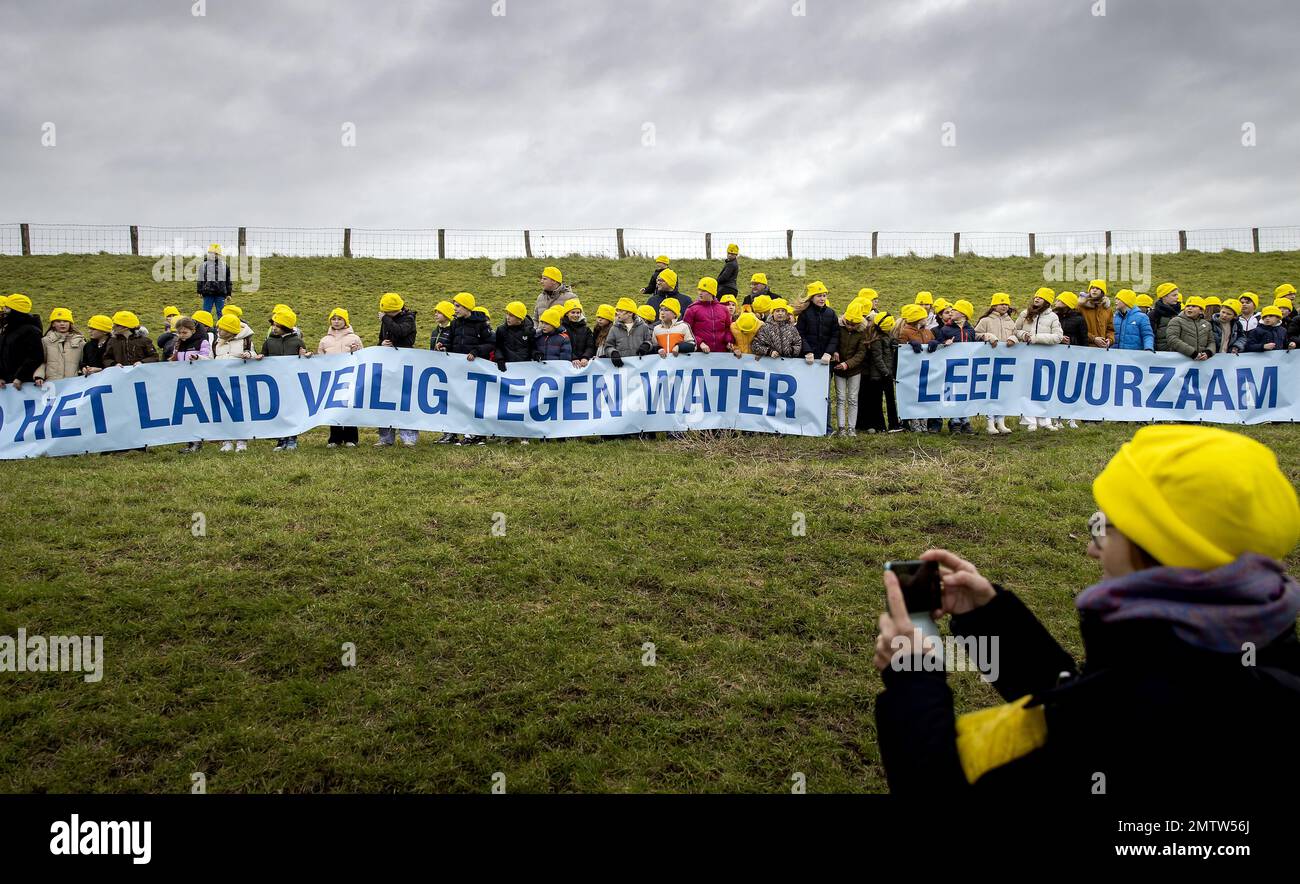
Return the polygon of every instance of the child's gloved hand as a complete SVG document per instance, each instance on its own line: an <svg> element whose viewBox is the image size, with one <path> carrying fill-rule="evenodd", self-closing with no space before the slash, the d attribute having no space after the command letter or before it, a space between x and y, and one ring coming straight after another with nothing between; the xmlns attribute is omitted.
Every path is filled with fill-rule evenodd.
<svg viewBox="0 0 1300 884"><path fill-rule="evenodd" d="M920 343L915 341L909 342L909 343L914 353L920 354L922 351L922 347Z"/></svg>
<svg viewBox="0 0 1300 884"><path fill-rule="evenodd" d="M503 358L499 358L496 363L499 371L504 373L506 370L506 360Z"/></svg>
<svg viewBox="0 0 1300 884"><path fill-rule="evenodd" d="M934 353L938 346L938 341L931 341L926 348L928 353Z"/></svg>
<svg viewBox="0 0 1300 884"><path fill-rule="evenodd" d="M612 364L617 368L621 368L623 365L623 361L621 355L618 351L610 351L608 356Z"/></svg>

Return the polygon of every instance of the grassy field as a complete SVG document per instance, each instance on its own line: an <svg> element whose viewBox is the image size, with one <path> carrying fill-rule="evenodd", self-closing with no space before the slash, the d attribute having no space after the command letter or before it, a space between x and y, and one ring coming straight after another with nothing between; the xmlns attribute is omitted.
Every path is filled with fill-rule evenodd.
<svg viewBox="0 0 1300 884"><path fill-rule="evenodd" d="M201 771L211 792L487 791L500 771L510 791L786 791L801 771L811 792L884 790L871 709L880 681L869 663L881 598L879 563L941 544L959 551L1023 596L1068 647L1080 651L1071 596L1099 573L1084 555L1091 478L1136 427L1116 424L1034 436L689 439L459 448L373 449L369 430L356 451L325 450L323 430L307 434L298 453L273 455L265 441L246 454L180 456L173 450L2 463L0 634L103 634L105 678L88 685L77 674L0 674L0 791L184 791ZM328 308L342 303L372 344L380 292L403 291L421 313L421 339L435 299L465 288L483 297L498 318L506 300L532 295L541 261L512 263L505 277L492 277L487 261L431 262L270 259L262 263L262 291L236 298L257 317L282 299L296 307L309 340L321 333ZM61 256L0 259L0 290L27 292L40 310L69 305L78 316L130 307L154 325L165 302L193 310L192 284L155 284L147 258ZM921 287L949 297L1009 290L1020 301L1041 282L1041 261L962 258L810 263L807 278L823 278L840 306L863 284L878 288L892 307ZM1296 266L1297 255L1187 254L1157 258L1155 282L1171 277L1191 294L1269 291ZM636 291L650 274L645 262L558 261L588 306ZM1275 448L1292 482L1300 481L1300 452L1290 425L1246 430ZM993 691L967 673L951 679L963 711L993 701ZM765 269L783 294L796 288L785 263L761 261L742 270ZM685 262L684 277L693 279L718 263ZM356 667L341 664L346 641L356 645ZM206 518L206 537L190 532L195 512ZM642 665L645 642L655 643L656 666ZM801 513L807 536L791 533Z"/></svg>

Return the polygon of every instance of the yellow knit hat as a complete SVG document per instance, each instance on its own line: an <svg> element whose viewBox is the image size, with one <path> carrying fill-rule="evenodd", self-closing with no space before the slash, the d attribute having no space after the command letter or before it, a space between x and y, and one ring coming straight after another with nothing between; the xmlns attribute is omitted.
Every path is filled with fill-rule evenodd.
<svg viewBox="0 0 1300 884"><path fill-rule="evenodd" d="M1042 299L1050 305L1056 300L1056 293L1051 289L1047 287L1040 287L1035 292L1033 297Z"/></svg>
<svg viewBox="0 0 1300 884"><path fill-rule="evenodd" d="M49 319L51 323L55 321L61 321L74 322L73 314L70 309L62 307L52 309Z"/></svg>
<svg viewBox="0 0 1300 884"><path fill-rule="evenodd" d="M785 298L770 299L769 312L774 312L778 310L784 311L789 314L793 314L793 308ZM756 307L760 299L755 299ZM759 312L764 312L760 310Z"/></svg>
<svg viewBox="0 0 1300 884"><path fill-rule="evenodd" d="M526 305L520 301L512 301L506 305L505 309L507 313L521 320L527 316L528 311Z"/></svg>
<svg viewBox="0 0 1300 884"><path fill-rule="evenodd" d="M103 314L98 314L91 317L88 321L88 327L95 330L108 333L112 331L113 325L113 321L111 317Z"/></svg>
<svg viewBox="0 0 1300 884"><path fill-rule="evenodd" d="M676 272L671 268L664 268L659 275L659 279L664 281L668 288L672 289L676 287L678 278Z"/></svg>
<svg viewBox="0 0 1300 884"><path fill-rule="evenodd" d="M379 302L379 307L382 312L396 312L402 310L404 306L404 300L399 294L390 292L383 295Z"/></svg>
<svg viewBox="0 0 1300 884"><path fill-rule="evenodd" d="M618 311L625 311L635 313L639 307L632 298L626 297L622 297L616 302L615 309Z"/></svg>
<svg viewBox="0 0 1300 884"><path fill-rule="evenodd" d="M558 283L563 283L563 274L559 268L552 266L547 266L542 271L541 276L549 278Z"/></svg>
<svg viewBox="0 0 1300 884"><path fill-rule="evenodd" d="M616 309L613 305L607 304L600 304L597 310L597 317L612 322L616 319Z"/></svg>
<svg viewBox="0 0 1300 884"><path fill-rule="evenodd" d="M297 318L296 314L293 310L286 307L275 311L272 317L272 322L285 328L292 329L297 326Z"/></svg>
<svg viewBox="0 0 1300 884"><path fill-rule="evenodd" d="M1144 293L1138 295L1136 299L1136 306L1140 308L1151 308L1154 304L1154 299L1149 295Z"/></svg>
<svg viewBox="0 0 1300 884"><path fill-rule="evenodd" d="M655 258L656 262L665 264L666 265L670 263L669 257L665 255L660 255Z"/></svg>
<svg viewBox="0 0 1300 884"><path fill-rule="evenodd" d="M129 329L137 329L140 325L140 321L136 315L132 312L123 310L115 313L112 318L113 325L125 327Z"/></svg>
<svg viewBox="0 0 1300 884"><path fill-rule="evenodd" d="M990 306L1006 305L1010 307L1011 303L1010 295L1005 292L999 292L992 295Z"/></svg>
<svg viewBox="0 0 1300 884"><path fill-rule="evenodd" d="M750 284L756 284L768 285L768 281L765 273L760 272L752 274Z"/></svg>
<svg viewBox="0 0 1300 884"><path fill-rule="evenodd" d="M637 315L643 320L649 323L653 323L657 321L656 313L654 308L648 305L640 305L636 310Z"/></svg>
<svg viewBox="0 0 1300 884"><path fill-rule="evenodd" d="M844 321L850 326L856 326L861 324L864 319L863 311L860 305L855 302L850 305L845 311L844 316Z"/></svg>
<svg viewBox="0 0 1300 884"><path fill-rule="evenodd" d="M747 312L741 314L736 321L736 324L742 333L749 334L755 332L761 323L753 313Z"/></svg>
<svg viewBox="0 0 1300 884"><path fill-rule="evenodd" d="M575 298L570 298L563 303L562 308L564 313L568 313L577 310L582 311L583 307L579 299Z"/></svg>
<svg viewBox="0 0 1300 884"><path fill-rule="evenodd" d="M195 312L190 316L195 322L199 322L206 326L211 327L215 324L215 320L210 311L200 310Z"/></svg>
<svg viewBox="0 0 1300 884"><path fill-rule="evenodd" d="M1174 292L1178 289L1177 285L1171 282L1167 282L1159 285L1156 290L1156 298L1157 300L1161 299L1169 294Z"/></svg>
<svg viewBox="0 0 1300 884"><path fill-rule="evenodd" d="M241 319L243 311L241 307L233 304L228 304L223 307L222 312L223 317L226 313L230 313Z"/></svg>
<svg viewBox="0 0 1300 884"><path fill-rule="evenodd" d="M910 304L903 307L901 313L904 322L913 323L921 320L925 318L927 314L925 307L919 304Z"/></svg>
<svg viewBox="0 0 1300 884"><path fill-rule="evenodd" d="M464 308L468 311L473 311L477 305L476 300L473 294L466 292L461 292L453 297L452 301L456 304Z"/></svg>
<svg viewBox="0 0 1300 884"><path fill-rule="evenodd" d="M675 298L670 297L662 300L660 304L660 311L667 309L675 315L680 316L681 312L681 308L679 300Z"/></svg>
<svg viewBox="0 0 1300 884"><path fill-rule="evenodd" d="M764 294L756 297L752 300L751 305L756 313L768 313L772 309L773 303L771 296Z"/></svg>
<svg viewBox="0 0 1300 884"><path fill-rule="evenodd" d="M1269 448L1247 436L1205 426L1158 425L1141 428L1131 441L1122 446L1093 484L1094 499L1117 529L1164 565L1208 570L1226 565L1244 553L1255 552L1281 560L1300 540L1300 506L1294 489ZM1249 501L1249 505L1221 506L1222 500ZM1220 469L1226 463L1234 466L1229 470Z"/></svg>
<svg viewBox="0 0 1300 884"><path fill-rule="evenodd" d="M700 279L696 289L707 292L711 295L716 296L717 292L717 282L715 278L705 277Z"/></svg>
<svg viewBox="0 0 1300 884"><path fill-rule="evenodd" d="M231 314L222 313L223 315L217 324L217 328L232 335L237 335L241 330L242 326L238 317Z"/></svg>
<svg viewBox="0 0 1300 884"><path fill-rule="evenodd" d="M861 288L858 292L855 300L864 300L873 303L877 300L879 296L876 290L869 288Z"/></svg>
<svg viewBox="0 0 1300 884"><path fill-rule="evenodd" d="M1242 306L1240 300L1234 298L1224 299L1221 305L1230 309L1239 316L1242 311Z"/></svg>
<svg viewBox="0 0 1300 884"><path fill-rule="evenodd" d="M1274 293L1275 299L1292 296L1296 294L1297 290L1295 286L1289 283L1283 283L1275 288Z"/></svg>
<svg viewBox="0 0 1300 884"><path fill-rule="evenodd" d="M725 294L718 300L722 303L729 303L734 305L739 303L737 297L732 294Z"/></svg>
<svg viewBox="0 0 1300 884"><path fill-rule="evenodd" d="M341 307L335 307L330 313L327 318L327 321L332 321L336 316L342 318L346 325L350 325L350 316L347 310ZM225 316L223 312L223 321Z"/></svg>
<svg viewBox="0 0 1300 884"><path fill-rule="evenodd" d="M739 250L738 244L732 243L727 245L727 253L730 255L738 254Z"/></svg>
<svg viewBox="0 0 1300 884"><path fill-rule="evenodd" d="M169 318L173 316L181 316L179 309L176 306L170 305L164 307L162 314L164 318Z"/></svg>
<svg viewBox="0 0 1300 884"><path fill-rule="evenodd" d="M973 318L974 308L970 301L964 299L960 299L951 306L956 310L964 315L968 321Z"/></svg>
<svg viewBox="0 0 1300 884"><path fill-rule="evenodd" d="M1260 302L1259 297L1256 293L1247 291L1241 294L1241 300L1251 300L1257 309Z"/></svg>
<svg viewBox="0 0 1300 884"><path fill-rule="evenodd" d="M16 293L7 297L5 306L16 312L25 313L30 313L32 309L32 302L30 298L24 294Z"/></svg>
<svg viewBox="0 0 1300 884"><path fill-rule="evenodd" d="M933 305L934 301L932 293L928 291L919 291L916 295L913 303L919 305Z"/></svg>
<svg viewBox="0 0 1300 884"><path fill-rule="evenodd" d="M540 321L549 325L558 330L562 325L564 314L563 308L557 306L552 306L546 310L541 314Z"/></svg>
<svg viewBox="0 0 1300 884"><path fill-rule="evenodd" d="M1137 305L1137 295L1132 289L1120 289L1116 295L1116 299L1127 307L1132 308Z"/></svg>
<svg viewBox="0 0 1300 884"><path fill-rule="evenodd" d="M1282 318L1283 315L1280 309L1275 305L1271 305L1260 311L1260 317L1265 317L1272 316Z"/></svg>
<svg viewBox="0 0 1300 884"><path fill-rule="evenodd" d="M1068 291L1062 291L1056 295L1056 299L1064 304L1071 309L1077 309L1078 305L1078 297L1075 293Z"/></svg>
<svg viewBox="0 0 1300 884"><path fill-rule="evenodd" d="M1089 289L1096 288L1100 289L1103 294L1108 294L1107 284L1105 280L1097 279L1091 281L1089 284Z"/></svg>
<svg viewBox="0 0 1300 884"><path fill-rule="evenodd" d="M441 314L450 320L455 317L454 305L449 301L444 300L438 303L435 307L435 311Z"/></svg>
<svg viewBox="0 0 1300 884"><path fill-rule="evenodd" d="M878 324L881 330L887 334L892 332L896 326L896 319L892 316L883 314L878 318L879 320Z"/></svg>
<svg viewBox="0 0 1300 884"><path fill-rule="evenodd" d="M806 296L810 299L816 295L820 294L825 295L829 293L824 283L818 280L808 284L806 288Z"/></svg>

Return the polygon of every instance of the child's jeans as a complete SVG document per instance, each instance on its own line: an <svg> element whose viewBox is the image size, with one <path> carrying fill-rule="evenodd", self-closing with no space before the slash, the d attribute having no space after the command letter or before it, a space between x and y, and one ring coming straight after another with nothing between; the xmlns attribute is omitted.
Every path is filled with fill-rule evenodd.
<svg viewBox="0 0 1300 884"><path fill-rule="evenodd" d="M395 440L395 436L399 436L402 442L408 444L413 444L418 440L419 430L397 429L391 428L379 428L379 442L391 445Z"/></svg>

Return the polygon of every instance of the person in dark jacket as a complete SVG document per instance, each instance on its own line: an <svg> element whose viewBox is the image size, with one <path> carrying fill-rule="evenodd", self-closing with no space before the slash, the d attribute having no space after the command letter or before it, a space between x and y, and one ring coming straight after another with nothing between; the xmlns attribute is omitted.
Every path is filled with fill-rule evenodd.
<svg viewBox="0 0 1300 884"><path fill-rule="evenodd" d="M677 299L683 312L693 302L693 298L679 293L677 289L678 279L676 272L671 268L665 268L659 275L656 285L655 293L647 299L646 304L652 308L657 317L661 308L662 301L669 297Z"/></svg>
<svg viewBox="0 0 1300 884"><path fill-rule="evenodd" d="M495 335L486 315L477 309L476 297L468 292L459 292L452 300L455 315L444 336L446 352L453 354L462 354L471 362L477 358L492 359L495 348ZM470 434L453 440L458 445L481 445L486 443L486 436ZM437 442L442 443L446 439L440 438Z"/></svg>
<svg viewBox="0 0 1300 884"><path fill-rule="evenodd" d="M752 307L754 300L765 295L772 299L779 297L778 295L771 291L766 274L759 272L751 275L751 289L742 301L742 305L749 305Z"/></svg>
<svg viewBox="0 0 1300 884"><path fill-rule="evenodd" d="M1149 314L1149 318L1155 338L1156 351L1163 351L1167 349L1165 342L1165 331L1168 323L1182 312L1180 292L1176 284L1167 282L1157 286L1156 300Z"/></svg>
<svg viewBox="0 0 1300 884"><path fill-rule="evenodd" d="M555 306L544 312L541 318L533 359L538 362L557 360L571 361L573 352L569 337L563 326L565 315L561 306Z"/></svg>
<svg viewBox="0 0 1300 884"><path fill-rule="evenodd" d="M1245 352L1270 352L1281 350L1296 349L1297 343L1288 339L1285 328L1282 324L1282 311L1275 306L1268 306L1261 311L1259 325L1246 335Z"/></svg>
<svg viewBox="0 0 1300 884"><path fill-rule="evenodd" d="M207 311L215 318L220 316L227 300L232 296L233 285L229 268L222 258L221 245L214 243L209 246L205 259L198 269L196 287L197 293L202 300L202 309Z"/></svg>
<svg viewBox="0 0 1300 884"><path fill-rule="evenodd" d="M104 367L121 366L132 366L159 362L159 357L155 345L142 327L139 318L131 311L119 311L112 316L113 325L112 334L106 343L102 361Z"/></svg>
<svg viewBox="0 0 1300 884"><path fill-rule="evenodd" d="M863 380L856 428L872 434L901 430L894 391L894 379L897 369L897 356L898 344L892 333L896 326L895 318L880 310L870 321L877 329L877 333L870 341Z"/></svg>
<svg viewBox="0 0 1300 884"><path fill-rule="evenodd" d="M1078 310L1078 297L1074 292L1064 291L1057 295L1054 310L1058 317L1063 331L1067 339L1064 343L1080 346L1090 346L1087 324L1082 315Z"/></svg>
<svg viewBox="0 0 1300 884"><path fill-rule="evenodd" d="M827 366L839 360L839 322L835 311L826 305L828 290L822 282L815 281L808 285L806 292L807 297L795 326L803 341L802 354L809 364L819 360ZM831 435L831 402L828 395L827 405L826 434Z"/></svg>
<svg viewBox="0 0 1300 884"><path fill-rule="evenodd" d="M508 363L532 361L536 332L526 305L521 301L513 301L506 306L506 321L497 328L494 341L494 354L499 370L504 372Z"/></svg>
<svg viewBox="0 0 1300 884"><path fill-rule="evenodd" d="M156 346L160 353L162 361L169 361L176 346L175 324L181 317L179 309L174 306L166 306L163 311L163 330L156 340Z"/></svg>
<svg viewBox="0 0 1300 884"><path fill-rule="evenodd" d="M310 352L305 347L303 339L297 325L297 317L295 312L287 306L282 305L272 314L272 324L259 352L253 359L261 360L267 357L310 357ZM277 439L273 451L297 450L298 443L296 435Z"/></svg>
<svg viewBox="0 0 1300 884"><path fill-rule="evenodd" d="M43 332L40 317L32 313L32 301L24 294L13 294L0 300L0 387L11 383L19 390L24 383L35 382L35 374L45 362L45 353L42 341Z"/></svg>
<svg viewBox="0 0 1300 884"><path fill-rule="evenodd" d="M662 271L669 266L669 258L665 255L661 255L656 258L656 263L655 268L646 287L641 290L641 294L650 295L655 293L657 285L657 281Z"/></svg>
<svg viewBox="0 0 1300 884"><path fill-rule="evenodd" d="M105 348L113 330L113 324L110 316L99 314L91 317L88 321L87 341L82 351L80 373L85 376L102 371L104 366L103 360Z"/></svg>
<svg viewBox="0 0 1300 884"><path fill-rule="evenodd" d="M390 292L382 295L379 302L380 316L380 326L379 335L380 345L397 349L414 348L417 334L417 314L405 306L404 300L399 293ZM419 430L387 427L378 429L378 439L374 447L391 447L399 437L403 447L413 447L418 444Z"/></svg>
<svg viewBox="0 0 1300 884"><path fill-rule="evenodd" d="M727 255L722 268L716 276L718 286L717 297L729 294L734 295L738 294L737 282L739 271L738 259L739 247L736 243L727 245ZM683 304L683 316L689 304Z"/></svg>
<svg viewBox="0 0 1300 884"><path fill-rule="evenodd" d="M571 360L575 368L585 367L596 354L595 335L587 322L579 299L571 299L562 306L565 312L562 326L569 338L571 346Z"/></svg>
<svg viewBox="0 0 1300 884"><path fill-rule="evenodd" d="M969 300L961 299L943 310L941 318L942 323L935 331L936 340L941 348L957 343L971 343L980 340L970 322L974 312L973 304ZM969 417L949 418L949 434L973 434L974 430Z"/></svg>
<svg viewBox="0 0 1300 884"><path fill-rule="evenodd" d="M1223 301L1215 313L1206 317L1210 320L1214 337L1216 353L1239 353L1245 347L1245 333L1239 318L1242 307L1241 300L1230 298Z"/></svg>
<svg viewBox="0 0 1300 884"><path fill-rule="evenodd" d="M944 647L923 637L918 648L913 623L894 574L884 575L889 612L881 616L874 663L886 684L875 705L880 754L892 793L931 801L953 793L1062 801L1178 799L1248 799L1300 788L1300 767L1284 750L1300 731L1300 644L1295 636L1300 590L1281 562L1297 544L1300 515L1295 491L1270 449L1245 436L1206 426L1161 425L1141 428L1091 484L1100 511L1091 518L1088 555L1101 563L1102 580L1074 597L1087 661L1079 666L1014 593L992 583L971 563L946 550L930 550L920 557L942 569L940 614L951 615L950 628L1006 703L957 717L943 665L925 671ZM1249 508L1223 508L1222 500L1248 500Z"/></svg>

